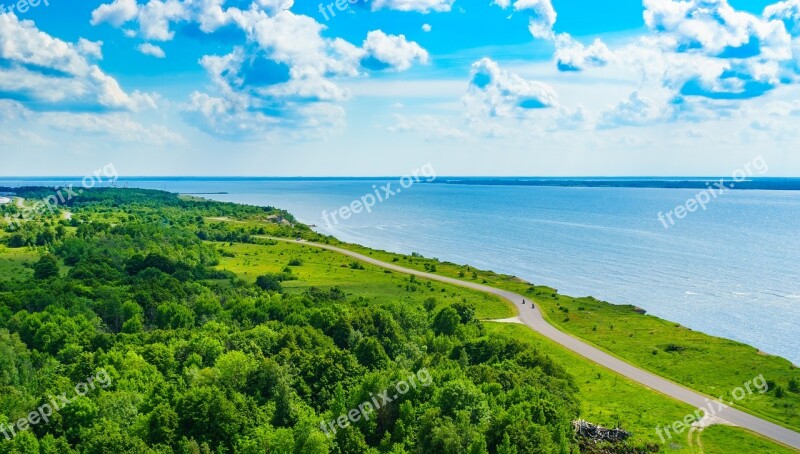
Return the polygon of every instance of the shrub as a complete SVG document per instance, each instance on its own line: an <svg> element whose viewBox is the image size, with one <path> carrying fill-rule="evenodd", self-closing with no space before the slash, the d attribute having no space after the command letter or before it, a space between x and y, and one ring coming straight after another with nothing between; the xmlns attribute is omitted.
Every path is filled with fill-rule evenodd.
<svg viewBox="0 0 800 454"><path fill-rule="evenodd" d="M788 390L792 392L796 393L800 392L800 384L799 384L797 379L793 377L789 379L788 386Z"/></svg>
<svg viewBox="0 0 800 454"><path fill-rule="evenodd" d="M284 293L279 279L274 275L269 274L267 275L258 276L256 280L256 285L262 289L262 290L280 293Z"/></svg>
<svg viewBox="0 0 800 454"><path fill-rule="evenodd" d="M57 259L53 255L47 254L49 255L42 256L38 262L34 266L34 277L37 279L47 279L53 277L57 277L59 274L59 269Z"/></svg>

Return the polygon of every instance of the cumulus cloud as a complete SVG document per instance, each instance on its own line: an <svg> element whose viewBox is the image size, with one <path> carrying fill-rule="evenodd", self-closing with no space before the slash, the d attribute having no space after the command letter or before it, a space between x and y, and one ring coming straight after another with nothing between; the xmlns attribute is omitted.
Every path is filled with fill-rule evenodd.
<svg viewBox="0 0 800 454"><path fill-rule="evenodd" d="M165 58L166 54L161 47L154 45L150 43L144 43L139 45L137 49L143 54L151 56L158 58Z"/></svg>
<svg viewBox="0 0 800 454"><path fill-rule="evenodd" d="M559 34L556 38L556 50L555 57L558 69L561 71L581 71L588 67L592 67L605 66L611 61L615 59L614 55L604 43L598 38L591 44L586 46L575 40L567 34Z"/></svg>
<svg viewBox="0 0 800 454"><path fill-rule="evenodd" d="M731 7L726 0L694 0L686 1L664 0L644 0L644 17L646 25L653 30L664 35L665 39L664 43L678 51L698 52L723 58L746 58L761 55L771 58L785 58L788 52L789 36L781 22L776 20L766 20L743 11L738 11Z"/></svg>
<svg viewBox="0 0 800 454"><path fill-rule="evenodd" d="M473 64L468 91L463 100L470 114L494 117L525 117L532 112L541 109L556 106L558 97L553 88L546 84L540 82L526 80L515 74L501 69L495 61L485 58Z"/></svg>
<svg viewBox="0 0 800 454"><path fill-rule="evenodd" d="M139 30L128 29L125 34L132 36L138 35L149 41L171 41L175 35L172 25L178 23L197 23L203 33L212 33L231 22L233 13L240 10L234 7L223 9L225 0L149 0L141 4L134 0L115 0L111 3L101 5L92 12L91 24L96 25L107 23L115 27L120 27L133 21ZM252 3L254 9L271 14L290 8L294 2L288 0L257 0Z"/></svg>
<svg viewBox="0 0 800 454"><path fill-rule="evenodd" d="M372 6L373 10L385 9L389 9L408 12L412 11L424 13L437 12L445 12L450 11L455 0L372 0Z"/></svg>
<svg viewBox="0 0 800 454"><path fill-rule="evenodd" d="M775 3L766 7L763 14L764 18L768 20L779 20L783 22L789 32L794 36L800 35L800 0L788 0Z"/></svg>
<svg viewBox="0 0 800 454"><path fill-rule="evenodd" d="M96 25L104 23L108 23L113 26L118 27L127 22L133 19L137 16L139 9L136 0L115 0L111 3L101 5L92 12L91 24Z"/></svg>
<svg viewBox="0 0 800 454"><path fill-rule="evenodd" d="M513 4L514 10L530 12L529 29L532 35L537 38L548 39L554 39L553 26L556 24L557 14L552 5L551 0L516 0ZM493 3L505 9L512 5L511 0L495 0Z"/></svg>
<svg viewBox="0 0 800 454"><path fill-rule="evenodd" d="M126 93L114 78L106 74L88 58L100 59L101 55L100 44L83 39L76 44L66 42L39 31L32 21L20 21L14 14L1 14L0 19L0 90L5 96L21 102L27 106L34 106L39 110L57 110L67 108L75 108L101 110L137 110L155 107L155 97L139 92Z"/></svg>
<svg viewBox="0 0 800 454"><path fill-rule="evenodd" d="M604 126L650 124L657 118L673 120L702 120L730 116L740 101L761 97L784 84L797 82L800 56L798 41L787 30L793 31L797 0L790 0L767 7L761 16L734 9L726 0L644 0L644 20L651 33L611 53L625 68L638 68L642 75L642 81L638 91L605 115ZM561 69L580 68L581 57L589 52L564 38L565 45L557 46L557 60ZM647 113L638 122L625 114L637 108ZM606 54L601 46L595 51Z"/></svg>
<svg viewBox="0 0 800 454"><path fill-rule="evenodd" d="M429 57L427 52L420 46L416 43L407 41L404 35L393 36L387 34L380 30L376 30L368 33L367 38L364 42L362 47L365 52L365 56L362 60L362 64L367 67L373 69L391 69L401 71L408 69L416 62L427 63Z"/></svg>
<svg viewBox="0 0 800 454"><path fill-rule="evenodd" d="M80 38L76 46L75 45L77 52L87 58L98 60L102 59L102 48L103 42L101 41L94 42L83 38Z"/></svg>
<svg viewBox="0 0 800 454"><path fill-rule="evenodd" d="M139 4L126 0L116 0L93 11L92 24L107 22L118 27L137 26L135 34L149 41L169 41L175 37L174 23L196 24L202 33L212 33L226 25L243 31L244 41L227 55L208 55L199 60L214 85L208 93L196 92L184 108L185 117L198 126L217 136L253 135L258 136L284 126L294 128L341 124L343 120L343 110L333 104L349 99L349 92L339 86L339 79L364 76L368 71L404 71L416 63L426 63L430 57L422 47L400 35L389 35L380 30L370 32L360 47L340 38L329 38L322 35L324 26L311 17L291 12L292 0L254 0L246 10L226 5L226 0L152 0ZM373 7L420 11L445 11L453 1L402 1L374 2ZM161 58L165 55L160 47L147 43L139 46L139 52Z"/></svg>

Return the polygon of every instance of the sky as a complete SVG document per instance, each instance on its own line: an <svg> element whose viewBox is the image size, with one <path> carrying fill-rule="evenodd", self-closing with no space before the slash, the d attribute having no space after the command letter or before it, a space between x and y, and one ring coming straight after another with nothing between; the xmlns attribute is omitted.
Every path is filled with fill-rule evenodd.
<svg viewBox="0 0 800 454"><path fill-rule="evenodd" d="M439 175L512 176L728 176L760 155L769 166L768 176L800 176L800 0L658 0L601 2L585 0L343 0L112 0L108 1L0 0L0 176L88 175L110 163L124 176L348 176L403 175L430 162Z"/></svg>

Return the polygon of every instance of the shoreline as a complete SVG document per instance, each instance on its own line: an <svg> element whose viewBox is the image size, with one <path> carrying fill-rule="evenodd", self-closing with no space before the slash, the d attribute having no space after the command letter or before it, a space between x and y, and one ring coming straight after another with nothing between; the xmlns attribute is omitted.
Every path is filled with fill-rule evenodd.
<svg viewBox="0 0 800 454"><path fill-rule="evenodd" d="M441 259L441 253L434 253L437 257L420 256L426 259L436 260L445 263L461 264L471 263L466 266L485 271L509 276L520 280L528 285L543 286L555 289L561 296L577 299L593 299L602 303L618 307L634 306L645 311L647 315L653 316L672 323L678 323L682 326L709 336L743 344L756 350L765 355L784 359L795 367L800 369L800 360L794 360L777 353L770 352L768 346L759 346L752 344L745 340L735 338L729 334L716 333L706 331L706 327L699 326L685 322L678 322L654 309L642 308L640 301L632 302L614 302L604 297L598 297L596 293L586 293L585 295L567 290L561 293L561 285L554 287L555 284L542 280L534 284L528 278L519 276L515 274L509 274L498 272L494 264L472 265L473 261L469 261L464 257ZM409 249L409 251L385 249L381 246L365 244L340 239L331 233L321 231L319 227L315 227L311 230L322 236L331 236L345 245L351 245L371 250L404 256L411 256L417 252ZM298 221L309 227L305 222Z"/></svg>

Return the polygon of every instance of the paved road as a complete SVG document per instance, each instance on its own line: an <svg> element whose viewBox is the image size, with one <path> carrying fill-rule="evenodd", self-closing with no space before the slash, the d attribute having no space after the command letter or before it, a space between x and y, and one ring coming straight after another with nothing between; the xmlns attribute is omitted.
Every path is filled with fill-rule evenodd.
<svg viewBox="0 0 800 454"><path fill-rule="evenodd" d="M728 422L762 435L776 441L800 450L800 434L778 425L725 405L720 406L716 401L710 404L711 399L701 394L625 362L555 328L544 319L538 307L532 310L529 297L527 305L522 304L525 297L516 293L479 284L415 270L380 261L368 256L333 246L310 242L269 237L275 240L294 243L306 244L340 253L370 264L401 273L415 275L419 277L455 285L497 295L513 303L519 311L519 318L527 326L561 345L594 362L633 380L645 386L696 408L712 408L716 416ZM664 421L665 425L672 422Z"/></svg>

